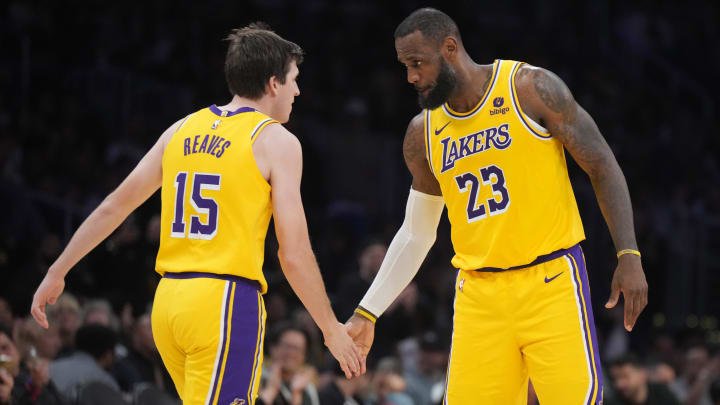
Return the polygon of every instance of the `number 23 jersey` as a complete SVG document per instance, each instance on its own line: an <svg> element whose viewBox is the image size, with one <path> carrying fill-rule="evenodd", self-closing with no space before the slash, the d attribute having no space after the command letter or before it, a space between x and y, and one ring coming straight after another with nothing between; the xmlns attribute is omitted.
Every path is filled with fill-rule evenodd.
<svg viewBox="0 0 720 405"><path fill-rule="evenodd" d="M229 113L220 110L214 105L188 116L167 144L162 158L161 233L156 269L161 275L167 272L200 272L235 275L259 282L263 294L268 288L262 271L265 239L272 212L271 187L259 171L252 150L252 145L263 128L276 121L251 108L245 107Z"/></svg>
<svg viewBox="0 0 720 405"><path fill-rule="evenodd" d="M467 270L486 268L505 269L530 263L539 256L573 246L585 238L577 206L568 176L563 144L521 111L514 85L514 78L522 62L496 60L493 65L492 77L487 91L477 106L467 113L454 112L447 103L433 110L423 110L427 159L433 173L439 182L448 211L455 254L451 263L457 268Z"/></svg>

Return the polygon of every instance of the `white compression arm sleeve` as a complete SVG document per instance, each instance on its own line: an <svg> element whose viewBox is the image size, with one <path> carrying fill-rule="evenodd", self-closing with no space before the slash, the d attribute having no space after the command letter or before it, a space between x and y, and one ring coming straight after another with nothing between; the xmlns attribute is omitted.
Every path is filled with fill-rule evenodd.
<svg viewBox="0 0 720 405"><path fill-rule="evenodd" d="M437 229L444 207L443 197L422 193L411 188L407 203L404 222L394 237L378 272L373 282L360 303L360 307L376 317L380 316L405 288L414 277L436 239Z"/></svg>

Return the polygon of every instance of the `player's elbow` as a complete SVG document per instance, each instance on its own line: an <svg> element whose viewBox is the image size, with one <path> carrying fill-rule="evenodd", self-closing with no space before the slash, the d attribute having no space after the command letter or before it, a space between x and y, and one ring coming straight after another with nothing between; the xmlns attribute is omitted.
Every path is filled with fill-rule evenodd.
<svg viewBox="0 0 720 405"><path fill-rule="evenodd" d="M307 267L308 258L308 254L301 249L286 249L280 248L278 251L278 258L280 262L282 269L284 273L302 271L303 268Z"/></svg>

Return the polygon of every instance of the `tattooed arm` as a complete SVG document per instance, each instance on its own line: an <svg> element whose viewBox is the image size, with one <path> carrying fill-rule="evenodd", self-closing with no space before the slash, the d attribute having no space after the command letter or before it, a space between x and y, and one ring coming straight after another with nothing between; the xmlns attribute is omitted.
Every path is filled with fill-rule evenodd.
<svg viewBox="0 0 720 405"><path fill-rule="evenodd" d="M406 164L413 177L412 188L423 193L434 195L441 195L441 190L439 184L430 169L426 153L424 135L424 118L422 113L414 117L408 126L403 144L403 153Z"/></svg>
<svg viewBox="0 0 720 405"><path fill-rule="evenodd" d="M600 207L611 234L616 250L637 249L630 196L624 176L612 152L592 118L574 99L570 91L560 78L547 70L529 66L522 66L516 78L519 101L523 111L546 128L556 138L562 142L567 150L590 178ZM607 309L615 306L622 291L625 298L625 328L631 331L640 313L647 303L647 285L639 256L625 254L620 257L612 280L610 297L606 305Z"/></svg>

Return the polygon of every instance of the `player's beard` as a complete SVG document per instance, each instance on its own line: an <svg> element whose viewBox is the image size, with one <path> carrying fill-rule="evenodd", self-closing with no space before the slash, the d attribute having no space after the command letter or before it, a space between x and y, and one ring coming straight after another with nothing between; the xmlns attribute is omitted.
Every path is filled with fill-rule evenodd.
<svg viewBox="0 0 720 405"><path fill-rule="evenodd" d="M432 110L440 106L447 101L450 95L455 88L457 81L455 73L449 64L445 60L441 58L441 63L440 70L436 79L435 84L430 90L426 97L422 93L418 93L418 102L421 108Z"/></svg>

